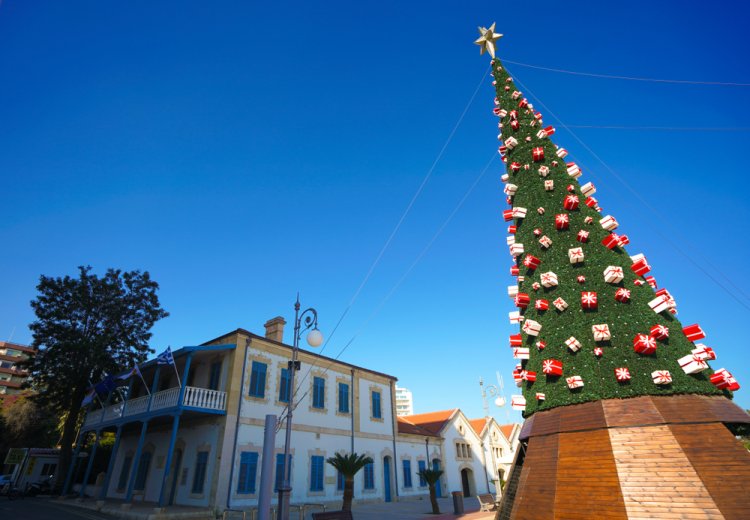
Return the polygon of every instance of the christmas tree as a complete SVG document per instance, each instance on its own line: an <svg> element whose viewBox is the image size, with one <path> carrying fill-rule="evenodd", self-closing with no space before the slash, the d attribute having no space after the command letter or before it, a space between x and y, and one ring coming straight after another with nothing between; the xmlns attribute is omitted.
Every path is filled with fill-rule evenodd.
<svg viewBox="0 0 750 520"><path fill-rule="evenodd" d="M727 369L712 369L708 362L717 359L713 349L699 342L706 336L698 323L682 324L677 318L677 304L669 291L658 286L645 255L632 253L630 241L618 226L616 218L601 211L593 183L579 181L582 171L564 149L553 144L554 128L546 124L495 55L495 41L501 37L491 28L480 28L479 46L492 55L492 73L496 94L493 114L498 117L500 153L508 171L502 177L509 207L502 215L509 225L507 243L514 261L510 272L518 281L507 289L518 309L510 313L511 323L518 323L521 331L510 336L510 346L518 362L513 377L524 393L512 397L512 406L523 411L526 418L520 437L523 449L519 450L497 518L740 518L750 509L750 496L742 486L750 477L750 456L732 435L750 423L750 417L728 399L740 386Z"/></svg>

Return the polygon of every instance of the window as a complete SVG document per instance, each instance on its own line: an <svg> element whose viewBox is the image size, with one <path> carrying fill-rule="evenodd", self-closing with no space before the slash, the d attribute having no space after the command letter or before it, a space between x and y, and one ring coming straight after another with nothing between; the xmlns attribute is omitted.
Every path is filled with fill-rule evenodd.
<svg viewBox="0 0 750 520"><path fill-rule="evenodd" d="M418 460L418 468L419 472L426 470L426 461L422 460ZM427 483L424 479L422 475L420 473L419 478L419 486L422 487L426 487Z"/></svg>
<svg viewBox="0 0 750 520"><path fill-rule="evenodd" d="M371 395L372 407L372 417L378 419L382 418L381 403L381 393L378 391L372 391Z"/></svg>
<svg viewBox="0 0 750 520"><path fill-rule="evenodd" d="M338 409L339 413L349 414L349 384L339 382L338 387Z"/></svg>
<svg viewBox="0 0 750 520"><path fill-rule="evenodd" d="M239 477L237 491L238 494L254 494L256 490L256 479L258 459L258 452L241 452Z"/></svg>
<svg viewBox="0 0 750 520"><path fill-rule="evenodd" d="M138 465L136 478L134 486L134 490L141 491L145 489L149 468L152 456L152 452L145 452L141 454L140 462Z"/></svg>
<svg viewBox="0 0 750 520"><path fill-rule="evenodd" d="M321 409L325 407L325 380L320 377L314 377L313 384L313 400L312 407Z"/></svg>
<svg viewBox="0 0 750 520"><path fill-rule="evenodd" d="M211 364L210 368L209 377L209 381L208 388L212 390L219 390L219 385L221 373L221 369L222 363L219 361Z"/></svg>
<svg viewBox="0 0 750 520"><path fill-rule="evenodd" d="M46 476L53 475L56 471L57 467L57 463L47 463L42 466L41 476Z"/></svg>
<svg viewBox="0 0 750 520"><path fill-rule="evenodd" d="M290 383L291 385L290 371L286 368L282 368L280 374L279 394L278 401L288 403L290 396Z"/></svg>
<svg viewBox="0 0 750 520"><path fill-rule="evenodd" d="M208 459L208 451L201 451L197 453L193 483L191 492L194 494L199 494L203 493Z"/></svg>
<svg viewBox="0 0 750 520"><path fill-rule="evenodd" d="M345 487L345 478L342 472L341 471L337 471L337 488L335 488L339 491L343 491Z"/></svg>
<svg viewBox="0 0 750 520"><path fill-rule="evenodd" d="M374 463L370 463L364 466L364 489L374 489L375 485L374 484Z"/></svg>
<svg viewBox="0 0 750 520"><path fill-rule="evenodd" d="M132 456L129 455L124 458L118 481L117 488L119 490L124 490L126 487L131 464L132 464Z"/></svg>
<svg viewBox="0 0 750 520"><path fill-rule="evenodd" d="M406 459L402 461L403 465L403 474L404 484L403 484L405 488L411 488L412 486L411 463L411 461Z"/></svg>
<svg viewBox="0 0 750 520"><path fill-rule="evenodd" d="M284 478L283 471L283 463L284 457L283 453L276 455L276 465L274 487L274 492L276 492L282 487ZM291 467L292 457L293 456L289 455L289 461L288 468L291 478Z"/></svg>
<svg viewBox="0 0 750 520"><path fill-rule="evenodd" d="M249 395L254 397L261 398L265 398L266 373L267 365L253 360L252 364L250 384Z"/></svg>
<svg viewBox="0 0 750 520"><path fill-rule="evenodd" d="M465 458L472 459L472 452L471 448L468 444L457 442L456 445L456 454L457 458Z"/></svg>
<svg viewBox="0 0 750 520"><path fill-rule="evenodd" d="M322 456L311 456L310 491L323 491L324 457Z"/></svg>

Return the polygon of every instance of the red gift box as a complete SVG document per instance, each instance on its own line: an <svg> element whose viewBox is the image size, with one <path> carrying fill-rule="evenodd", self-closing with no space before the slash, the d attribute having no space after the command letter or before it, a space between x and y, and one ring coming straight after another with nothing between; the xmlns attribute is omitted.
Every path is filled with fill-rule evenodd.
<svg viewBox="0 0 750 520"><path fill-rule="evenodd" d="M519 172L521 168L521 164L515 161L510 164L510 168L513 173L515 173Z"/></svg>
<svg viewBox="0 0 750 520"><path fill-rule="evenodd" d="M562 375L563 371L563 364L561 361L554 359L548 359L543 361L542 368L544 374L554 376L558 376Z"/></svg>
<svg viewBox="0 0 750 520"><path fill-rule="evenodd" d="M515 296L514 301L514 303L517 307L522 308L526 308L530 302L530 298L528 294L524 293L519 293Z"/></svg>
<svg viewBox="0 0 750 520"><path fill-rule="evenodd" d="M569 216L566 214L557 214L555 217L555 226L557 230L567 230L569 227Z"/></svg>
<svg viewBox="0 0 750 520"><path fill-rule="evenodd" d="M645 279L646 283L651 287L655 289L657 288L657 284L656 279L652 276L646 276Z"/></svg>
<svg viewBox="0 0 750 520"><path fill-rule="evenodd" d="M683 332L687 337L691 341L696 341L706 338L705 334L697 323L683 328Z"/></svg>
<svg viewBox="0 0 750 520"><path fill-rule="evenodd" d="M581 304L583 309L588 309L590 310L597 309L598 303L597 292L585 291L581 293Z"/></svg>
<svg viewBox="0 0 750 520"><path fill-rule="evenodd" d="M616 378L618 382L625 382L630 380L631 376L628 368L624 367L619 368L615 368L614 370Z"/></svg>
<svg viewBox="0 0 750 520"><path fill-rule="evenodd" d="M535 382L537 378L537 372L533 371L529 371L523 370L520 375L522 380L530 382Z"/></svg>
<svg viewBox="0 0 750 520"><path fill-rule="evenodd" d="M622 246L626 245L630 243L629 238L626 236L628 235L620 235L619 238L619 245Z"/></svg>
<svg viewBox="0 0 750 520"><path fill-rule="evenodd" d="M657 340L662 340L668 338L669 334L669 329L665 326L660 324L656 324L651 327L650 332L650 336Z"/></svg>
<svg viewBox="0 0 750 520"><path fill-rule="evenodd" d="M601 347L597 347L593 349L593 352L596 357L602 357L603 355L603 350Z"/></svg>
<svg viewBox="0 0 750 520"><path fill-rule="evenodd" d="M615 300L624 303L629 301L631 293L631 291L627 289L623 288L619 288L615 293Z"/></svg>
<svg viewBox="0 0 750 520"><path fill-rule="evenodd" d="M549 309L549 301L545 299L539 299L535 301L535 309L538 310L545 311Z"/></svg>
<svg viewBox="0 0 750 520"><path fill-rule="evenodd" d="M544 393L537 392L535 396L538 402L539 401L544 401L546 397Z"/></svg>
<svg viewBox="0 0 750 520"><path fill-rule="evenodd" d="M520 127L520 122L517 120L513 120L509 123L511 127L514 131L519 129Z"/></svg>
<svg viewBox="0 0 750 520"><path fill-rule="evenodd" d="M518 107L522 109L527 107L529 104L527 99L525 98L524 98L519 102Z"/></svg>
<svg viewBox="0 0 750 520"><path fill-rule="evenodd" d="M517 119L518 115L518 111L514 109L509 112L509 117L512 119Z"/></svg>
<svg viewBox="0 0 750 520"><path fill-rule="evenodd" d="M714 374L710 376L710 382L719 389L727 389L733 391L739 390L740 385L728 370L722 368L717 370L716 370Z"/></svg>
<svg viewBox="0 0 750 520"><path fill-rule="evenodd" d="M612 233L606 237L602 240L602 244L609 249L613 249L621 244L619 239L620 237L616 234Z"/></svg>
<svg viewBox="0 0 750 520"><path fill-rule="evenodd" d="M532 158L534 162L540 162L544 160L544 148L542 147L535 147L532 151Z"/></svg>
<svg viewBox="0 0 750 520"><path fill-rule="evenodd" d="M595 208L598 204L598 200L591 196L588 196L585 200L585 205L591 208Z"/></svg>
<svg viewBox="0 0 750 520"><path fill-rule="evenodd" d="M649 355L655 353L657 346L656 342L654 338L648 335L644 334L637 334L633 340L634 349L637 353L645 355Z"/></svg>
<svg viewBox="0 0 750 520"><path fill-rule="evenodd" d="M510 272L511 276L518 276L520 271L519 267L517 265L513 265L512 267L511 265Z"/></svg>
<svg viewBox="0 0 750 520"><path fill-rule="evenodd" d="M541 261L540 259L530 254L527 254L523 261L524 266L530 269L535 269L540 265Z"/></svg>
<svg viewBox="0 0 750 520"><path fill-rule="evenodd" d="M577 234L577 241L582 242L580 243L584 243L588 242L589 232L584 230L580 230Z"/></svg>
<svg viewBox="0 0 750 520"><path fill-rule="evenodd" d="M517 226L515 225L512 225L508 226L507 230L509 234L515 234L517 231Z"/></svg>
<svg viewBox="0 0 750 520"><path fill-rule="evenodd" d="M566 190L571 193L574 193L575 191L575 187L573 184L569 184L568 186L567 184Z"/></svg>
<svg viewBox="0 0 750 520"><path fill-rule="evenodd" d="M641 258L634 262L631 266L631 270L637 275L641 276L650 271L651 267L647 262L646 258Z"/></svg>
<svg viewBox="0 0 750 520"><path fill-rule="evenodd" d="M586 279L587 278L583 275L578 275L577 278L577 282L580 283L585 283Z"/></svg>
<svg viewBox="0 0 750 520"><path fill-rule="evenodd" d="M541 228L536 228L533 230L533 234L536 236L540 236L542 233L543 232Z"/></svg>
<svg viewBox="0 0 750 520"><path fill-rule="evenodd" d="M545 349L547 344L546 343L545 341L541 340L540 340L536 342L535 345L539 351L541 351Z"/></svg>
<svg viewBox="0 0 750 520"><path fill-rule="evenodd" d="M579 204L579 199L577 195L567 195L564 200L564 204L563 204L565 209L570 211L578 209Z"/></svg>
<svg viewBox="0 0 750 520"><path fill-rule="evenodd" d="M513 334L509 336L509 342L511 347L515 347L522 346L522 336L519 332L519 334Z"/></svg>
<svg viewBox="0 0 750 520"><path fill-rule="evenodd" d="M508 209L503 211L503 217L505 221L509 221L513 220L513 213L512 209Z"/></svg>

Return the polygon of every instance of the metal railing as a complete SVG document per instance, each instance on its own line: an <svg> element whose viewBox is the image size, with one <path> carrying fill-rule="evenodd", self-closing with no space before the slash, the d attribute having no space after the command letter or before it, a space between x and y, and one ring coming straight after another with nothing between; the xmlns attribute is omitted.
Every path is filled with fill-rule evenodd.
<svg viewBox="0 0 750 520"><path fill-rule="evenodd" d="M192 387L185 387L185 394L183 400L183 406L187 406L215 410L225 410L226 406L226 392L202 388Z"/></svg>

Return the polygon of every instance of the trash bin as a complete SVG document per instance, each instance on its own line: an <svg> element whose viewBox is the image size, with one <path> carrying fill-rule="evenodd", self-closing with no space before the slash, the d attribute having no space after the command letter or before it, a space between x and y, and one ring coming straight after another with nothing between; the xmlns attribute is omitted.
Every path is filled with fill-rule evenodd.
<svg viewBox="0 0 750 520"><path fill-rule="evenodd" d="M452 494L454 514L464 514L463 491L453 491Z"/></svg>

